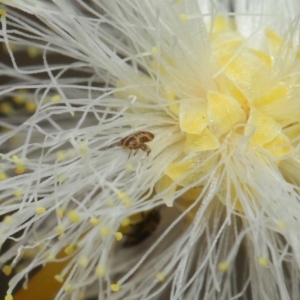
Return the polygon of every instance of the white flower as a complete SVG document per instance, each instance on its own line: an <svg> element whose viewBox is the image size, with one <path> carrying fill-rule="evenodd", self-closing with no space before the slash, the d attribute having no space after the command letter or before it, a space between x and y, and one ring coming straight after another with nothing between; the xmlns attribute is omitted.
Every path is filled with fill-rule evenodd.
<svg viewBox="0 0 300 300"><path fill-rule="evenodd" d="M0 136L2 152L0 170L1 215L5 216L0 226L0 243L10 239L15 242L0 257L3 273L18 269L10 282L6 300L11 300L16 284L37 266L45 266L34 279L30 280L27 294L43 283L43 275L62 284L59 290L44 287L48 298L67 299L94 296L100 299L279 299L299 299L300 219L299 171L300 107L300 8L297 1L264 1L128 0L63 1L1 0L5 5L1 11L1 37L11 58L12 66L1 65L2 73L13 80L1 87L1 99L22 106L2 111L7 116L0 124L4 131ZM25 51L36 60L24 63L18 54ZM16 294L13 299L21 299L21 294ZM30 112L24 120L24 110Z"/></svg>

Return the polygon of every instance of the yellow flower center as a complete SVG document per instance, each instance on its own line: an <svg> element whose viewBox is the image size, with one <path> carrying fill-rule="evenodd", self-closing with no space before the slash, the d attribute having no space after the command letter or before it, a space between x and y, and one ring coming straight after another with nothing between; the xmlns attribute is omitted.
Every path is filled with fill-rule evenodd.
<svg viewBox="0 0 300 300"><path fill-rule="evenodd" d="M171 114L178 118L179 127L184 136L183 154L167 167L164 175L156 185L156 191L161 192L165 190L169 194L184 187L202 187L205 183L200 180L218 163L218 157L214 153L220 152L220 148L226 141L233 152L235 146L242 141L246 141L248 150L264 153L276 163L288 156L294 149L293 141L300 133L300 113L294 95L299 91L299 77L295 71L289 71L283 64L290 66L299 61L299 49L294 49L293 45L287 42L270 28L264 29L265 45L263 50L252 48L248 41L236 31L233 20L220 16L214 22L211 37L211 57L214 86L206 90L204 86L192 87L195 96L184 100L172 89L168 86L163 86L162 90ZM176 68L176 60L171 57L162 53L165 65L154 60L151 67L158 71L161 78L171 78L167 65ZM151 95L145 95L140 92L130 91L139 97L139 101L146 103ZM234 209L243 210L236 199ZM149 84L150 80L142 79L141 84ZM234 199L235 192L233 187L232 195ZM170 194L166 198L172 198ZM226 188L221 186L220 190Z"/></svg>

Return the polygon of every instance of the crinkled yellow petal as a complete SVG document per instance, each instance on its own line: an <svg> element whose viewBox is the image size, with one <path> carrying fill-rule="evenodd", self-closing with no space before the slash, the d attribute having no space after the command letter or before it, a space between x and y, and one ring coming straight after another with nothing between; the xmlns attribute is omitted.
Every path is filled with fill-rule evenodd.
<svg viewBox="0 0 300 300"><path fill-rule="evenodd" d="M165 202L167 206L172 207L175 199L174 196L177 186L174 182L169 176L165 175L163 175L158 181L155 185L155 190L157 194L161 194L161 196Z"/></svg>
<svg viewBox="0 0 300 300"><path fill-rule="evenodd" d="M254 102L258 105L264 105L269 104L275 102L278 104L282 104L286 102L288 99L289 90L287 86L285 85L286 86L282 86L274 88L271 92L258 99L258 100Z"/></svg>
<svg viewBox="0 0 300 300"><path fill-rule="evenodd" d="M265 144L264 143L264 148L270 153L278 157L281 157L291 153L293 151L293 147L290 143L290 141L286 135L282 133L281 133L274 138L274 139L269 142Z"/></svg>
<svg viewBox="0 0 300 300"><path fill-rule="evenodd" d="M199 134L188 134L186 135L186 139L184 147L184 151L185 153L189 153L197 151L202 151L211 150L219 148L220 144L219 141L216 136L213 135L208 128L206 128Z"/></svg>
<svg viewBox="0 0 300 300"><path fill-rule="evenodd" d="M226 39L224 39L224 34L218 34L218 33L212 35L213 43L213 47L214 53L220 62L224 62L227 61L228 56L230 56L242 46L245 41L245 39L238 35L231 36L230 38Z"/></svg>
<svg viewBox="0 0 300 300"><path fill-rule="evenodd" d="M177 184L183 186L187 186L193 184L199 180L211 170L215 161L214 159L207 159L205 153L206 152L198 152L198 153L185 157L184 159L178 162L173 163L168 166L165 172L170 178L174 181L178 180Z"/></svg>
<svg viewBox="0 0 300 300"><path fill-rule="evenodd" d="M281 125L276 122L273 118L264 113L258 109L253 107L251 109L249 118L247 123L250 126L246 126L244 133L245 136L252 135L250 140L259 145L263 145L269 142L275 138L282 130Z"/></svg>
<svg viewBox="0 0 300 300"><path fill-rule="evenodd" d="M212 33L228 31L232 31L235 30L235 24L233 19L223 16L217 16L214 20L212 28Z"/></svg>
<svg viewBox="0 0 300 300"><path fill-rule="evenodd" d="M250 109L248 100L247 99L239 89L225 76L218 76L216 79L216 80L219 90L223 92L223 94L229 95L237 100L241 106L246 115L246 119L249 115Z"/></svg>
<svg viewBox="0 0 300 300"><path fill-rule="evenodd" d="M259 50L253 49L249 49L250 53L251 53L257 57L262 61L270 68L271 68L272 64L271 56L266 53Z"/></svg>
<svg viewBox="0 0 300 300"><path fill-rule="evenodd" d="M187 133L193 134L197 134L201 132L208 124L207 113L207 106L206 102L202 99L194 98L189 99L185 99L181 101L180 106L179 118L181 130Z"/></svg>
<svg viewBox="0 0 300 300"><path fill-rule="evenodd" d="M227 57L223 56L220 60L221 65L224 66L224 73L232 82L245 96L250 102L253 100L258 98L264 88L265 83L269 79L271 75L271 71L264 61L259 57L247 49L245 49L234 57L231 53Z"/></svg>
<svg viewBox="0 0 300 300"><path fill-rule="evenodd" d="M245 113L241 107L240 103L234 98L220 93L209 91L207 95L208 104L207 105L207 112L209 120L209 127L214 135L221 135L228 132L234 125L240 123L245 122L246 118Z"/></svg>

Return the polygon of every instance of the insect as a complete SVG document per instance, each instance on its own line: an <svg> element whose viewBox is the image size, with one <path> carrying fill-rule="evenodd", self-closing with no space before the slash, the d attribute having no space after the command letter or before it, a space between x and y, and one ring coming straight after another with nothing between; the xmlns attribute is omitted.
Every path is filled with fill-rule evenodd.
<svg viewBox="0 0 300 300"><path fill-rule="evenodd" d="M141 215L142 219L140 222L133 224L130 225L130 230L126 233L125 234L127 237L123 245L123 247L129 247L140 244L142 242L155 232L156 229L160 222L160 214L158 210L154 209L147 213L142 212Z"/></svg>
<svg viewBox="0 0 300 300"><path fill-rule="evenodd" d="M120 144L123 148L127 148L131 150L138 150L134 153L136 154L139 149L140 149L147 153L147 157L149 155L151 151L150 147L145 144L146 143L151 141L154 139L154 135L150 132L146 131L139 131L134 133L133 133L124 138L121 139Z"/></svg>

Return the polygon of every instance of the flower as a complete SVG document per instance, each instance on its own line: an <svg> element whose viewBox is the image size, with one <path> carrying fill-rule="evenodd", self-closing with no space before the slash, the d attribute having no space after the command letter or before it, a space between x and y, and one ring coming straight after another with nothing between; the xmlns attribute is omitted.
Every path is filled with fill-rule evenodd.
<svg viewBox="0 0 300 300"><path fill-rule="evenodd" d="M80 1L5 1L1 12L2 36L13 66L2 66L2 72L13 80L0 88L2 100L27 103L27 118L14 120L23 111L2 109L7 118L1 125L6 131L0 135L0 144L5 146L1 158L0 183L1 199L0 214L5 216L0 226L1 244L10 239L14 241L0 257L5 274L16 270L8 288L6 300L11 300L16 284L37 266L44 266L48 277L61 284L58 289L42 288L57 299L75 299L92 296L104 299L287 299L299 299L299 221L300 211L299 192L300 74L299 9L297 1L228 1L118 0L86 2ZM27 64L18 60L18 51L26 52L37 61ZM36 290L41 283L30 286L33 279L29 281L29 291Z"/></svg>

